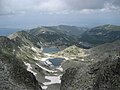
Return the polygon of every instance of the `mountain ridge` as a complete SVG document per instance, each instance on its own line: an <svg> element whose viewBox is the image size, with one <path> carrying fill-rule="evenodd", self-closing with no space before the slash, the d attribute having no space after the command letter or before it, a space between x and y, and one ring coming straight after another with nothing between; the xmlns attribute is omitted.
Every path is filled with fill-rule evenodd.
<svg viewBox="0 0 120 90"><path fill-rule="evenodd" d="M17 77L17 74L22 73L23 73L28 76L22 77L26 80L27 77L29 77L30 83L32 84L31 80L35 81L31 86L32 90L38 90L32 88L39 88L41 90L40 86L43 88L45 88L53 90L58 87L60 88L60 78L62 74L61 90L74 90L78 89L78 90L82 88L84 90L87 88L91 90L96 90L93 84L91 87L92 82L91 80L96 81L95 83L98 90L99 88L97 87L102 83L98 82L97 84L98 77L99 79L100 72L103 72L102 77L105 81L104 74L107 74L111 72L104 72L104 70L110 70L115 68L113 66L117 66L119 60L116 59L118 54L120 51L120 43L119 39L115 39L115 41L111 41L111 42L106 41L105 44L99 43L97 47L94 42L95 47L88 49L83 49L80 45L82 41L78 39L80 39L86 32L90 32L88 34L96 40L96 37L93 36L96 35L99 37L99 35L104 36L109 35L112 39L116 34L116 33L114 35L113 31L117 32L114 30L103 30L103 28L110 27L110 28L114 26L108 25L100 26L86 31L86 29L81 32L77 35L73 35L77 32L78 32L77 28L75 31L73 30L77 27L71 26L66 26L63 25L59 26L51 26L53 27L45 26L31 29L27 31L22 31L16 32L7 37L4 37L0 36L0 54L1 65L3 65L3 63L9 64L7 67L8 68L8 72L10 72L9 65L10 65L12 74L11 77ZM63 50L56 53L44 53L43 50L44 48L48 48L52 47L64 47L64 48L60 50ZM48 60L50 59L54 59L56 58L63 58L66 60L63 60L59 67L54 67L52 63ZM25 87L25 88L30 85L25 84L21 77L23 75L20 75L20 78L16 79L12 78L13 82L15 79L16 81L12 83L17 83L21 81L23 82L21 82ZM59 82L59 83L55 84L54 80L50 79L53 78L57 78ZM110 85L111 84L111 80L116 80L116 83L118 83L116 79L112 78L110 81ZM91 78L91 74L96 77L95 78L94 80L92 76ZM14 62L19 62L16 66ZM108 64L106 64L106 59L108 60ZM108 74L105 78L109 78ZM16 69L18 72L14 73ZM108 67L112 67L114 68L107 68L108 65ZM97 74L96 75L96 70L98 70ZM114 63L113 60L117 60ZM66 81L66 78L68 78L68 81ZM107 85L106 83L107 87L109 87L108 83ZM113 88L115 85L117 84L113 84ZM111 33L112 33L113 36L111 37ZM113 61L114 65L111 64ZM117 33L117 34L119 37L120 35ZM113 71L118 72L118 71L113 70ZM76 32L74 33L70 33L72 32ZM11 66L13 63L13 67ZM83 77L83 79L79 78ZM100 32L102 32L102 35L101 34ZM27 81L24 82L28 83ZM89 81L90 80L90 82L86 82ZM116 87L115 90L117 90Z"/></svg>
<svg viewBox="0 0 120 90"><path fill-rule="evenodd" d="M107 25L98 26L91 29L83 33L82 37L79 39L83 42L87 42L94 45L98 45L103 44L107 42L112 42L116 40L119 40L120 38L120 26L107 24Z"/></svg>

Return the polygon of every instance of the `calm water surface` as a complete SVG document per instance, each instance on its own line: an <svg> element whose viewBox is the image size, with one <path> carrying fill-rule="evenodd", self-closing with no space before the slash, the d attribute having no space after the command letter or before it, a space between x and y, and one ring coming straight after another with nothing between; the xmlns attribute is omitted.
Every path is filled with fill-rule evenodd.
<svg viewBox="0 0 120 90"><path fill-rule="evenodd" d="M59 66L63 61L64 60L66 59L63 58L55 58L51 59L47 59L55 66Z"/></svg>

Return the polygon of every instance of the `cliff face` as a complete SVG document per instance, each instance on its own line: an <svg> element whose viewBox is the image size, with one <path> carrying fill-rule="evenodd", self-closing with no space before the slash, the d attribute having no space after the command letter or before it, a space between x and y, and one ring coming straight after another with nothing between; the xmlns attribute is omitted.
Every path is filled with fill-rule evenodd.
<svg viewBox="0 0 120 90"><path fill-rule="evenodd" d="M12 53L13 49L15 49L16 48L14 44L15 44L14 42L5 37L0 37L0 90L42 90L38 83L38 82L33 74L27 71L25 66L21 59L16 58L16 56Z"/></svg>
<svg viewBox="0 0 120 90"><path fill-rule="evenodd" d="M38 84L38 83L33 74L29 72L23 67L23 63L16 59L15 57L7 55L0 54L0 89L3 90L41 90L41 88Z"/></svg>
<svg viewBox="0 0 120 90"><path fill-rule="evenodd" d="M113 59L109 57L102 61L100 61L92 65L80 67L73 68L69 68L66 72L62 77L61 89L59 90L120 90L120 69L119 71L120 65L120 58L114 59Z"/></svg>

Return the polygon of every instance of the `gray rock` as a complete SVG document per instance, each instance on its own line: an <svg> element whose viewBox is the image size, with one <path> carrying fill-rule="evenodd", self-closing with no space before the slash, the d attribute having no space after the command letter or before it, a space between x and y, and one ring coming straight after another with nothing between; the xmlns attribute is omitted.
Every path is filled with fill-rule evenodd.
<svg viewBox="0 0 120 90"><path fill-rule="evenodd" d="M1 54L0 55L0 90L42 90L40 86L39 86L37 81L32 73L28 72L23 66L23 63L19 60L12 56Z"/></svg>
<svg viewBox="0 0 120 90"><path fill-rule="evenodd" d="M42 90L38 83L38 82L33 74L27 71L26 68L26 67L22 61L22 60L17 58L15 54L12 53L13 49L16 49L16 45L14 41L11 40L6 37L0 37L0 90Z"/></svg>
<svg viewBox="0 0 120 90"><path fill-rule="evenodd" d="M116 59L108 58L104 59L106 60L100 61L92 65L80 67L72 68L67 69L65 74L62 77L61 89L59 90L120 90L120 69L119 71L120 65L120 58Z"/></svg>

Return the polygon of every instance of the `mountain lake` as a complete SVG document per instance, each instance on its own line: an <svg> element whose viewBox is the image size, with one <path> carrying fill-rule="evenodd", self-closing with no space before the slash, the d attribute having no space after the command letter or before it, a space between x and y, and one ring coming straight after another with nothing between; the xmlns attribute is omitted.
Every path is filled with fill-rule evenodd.
<svg viewBox="0 0 120 90"><path fill-rule="evenodd" d="M65 60L64 58L63 58L53 58L51 59L47 59L55 66L60 66L64 59Z"/></svg>
<svg viewBox="0 0 120 90"><path fill-rule="evenodd" d="M43 53L55 53L61 50L56 47L49 47L47 48L43 48Z"/></svg>

